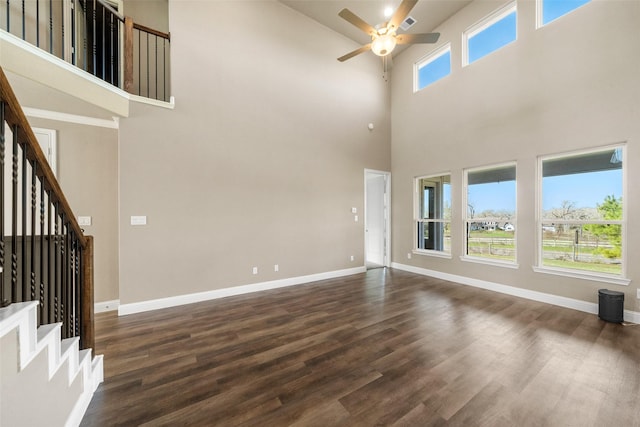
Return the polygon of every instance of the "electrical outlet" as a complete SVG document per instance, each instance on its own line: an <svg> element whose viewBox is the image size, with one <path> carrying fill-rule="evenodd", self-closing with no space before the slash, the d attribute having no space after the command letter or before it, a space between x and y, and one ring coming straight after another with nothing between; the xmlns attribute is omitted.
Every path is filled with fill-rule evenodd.
<svg viewBox="0 0 640 427"><path fill-rule="evenodd" d="M640 288L638 289L637 290L637 299L640 299Z"/></svg>
<svg viewBox="0 0 640 427"><path fill-rule="evenodd" d="M276 264L274 266L274 272L278 272L279 270L279 266L280 265Z"/></svg>
<svg viewBox="0 0 640 427"><path fill-rule="evenodd" d="M407 253L407 259L411 259L412 258L412 254L411 253Z"/></svg>
<svg viewBox="0 0 640 427"><path fill-rule="evenodd" d="M255 275L259 274L258 273L258 267L253 267L252 272Z"/></svg>
<svg viewBox="0 0 640 427"><path fill-rule="evenodd" d="M354 261L354 255L351 255L350 258L351 261Z"/></svg>

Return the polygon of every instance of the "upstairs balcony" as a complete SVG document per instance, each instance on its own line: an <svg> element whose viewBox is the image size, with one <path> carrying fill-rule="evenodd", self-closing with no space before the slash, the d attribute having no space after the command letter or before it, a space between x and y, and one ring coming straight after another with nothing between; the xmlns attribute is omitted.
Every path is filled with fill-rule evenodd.
<svg viewBox="0 0 640 427"><path fill-rule="evenodd" d="M117 4L104 0L6 0L0 7L0 63L6 69L100 106L121 116L128 116L128 101L133 99L165 106L172 105L170 81L170 34L140 24L120 12Z"/></svg>

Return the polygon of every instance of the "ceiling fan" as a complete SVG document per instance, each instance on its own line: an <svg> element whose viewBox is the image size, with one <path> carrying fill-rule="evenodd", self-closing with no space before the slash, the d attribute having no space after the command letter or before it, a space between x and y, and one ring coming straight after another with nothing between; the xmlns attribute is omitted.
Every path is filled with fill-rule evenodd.
<svg viewBox="0 0 640 427"><path fill-rule="evenodd" d="M441 33L411 34L396 34L400 25L406 18L416 4L418 0L403 0L389 21L375 27L372 26L346 8L340 11L338 15L358 28L370 36L373 41L357 49L338 58L338 61L343 62L362 53L370 50L375 54L383 58L383 62L386 70L387 57L398 44L429 43L436 43Z"/></svg>

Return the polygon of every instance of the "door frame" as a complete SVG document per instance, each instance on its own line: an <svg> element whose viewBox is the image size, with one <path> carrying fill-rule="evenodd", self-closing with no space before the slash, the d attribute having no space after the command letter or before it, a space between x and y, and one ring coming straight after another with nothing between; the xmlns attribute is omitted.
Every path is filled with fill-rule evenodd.
<svg viewBox="0 0 640 427"><path fill-rule="evenodd" d="M386 217L384 217L384 245L383 266L387 267L391 267L391 172L387 171L383 171L365 168L364 171L364 262L366 267L367 259L367 240L368 236L367 229L367 179L369 175L383 175L385 178L385 188L383 209L386 208Z"/></svg>

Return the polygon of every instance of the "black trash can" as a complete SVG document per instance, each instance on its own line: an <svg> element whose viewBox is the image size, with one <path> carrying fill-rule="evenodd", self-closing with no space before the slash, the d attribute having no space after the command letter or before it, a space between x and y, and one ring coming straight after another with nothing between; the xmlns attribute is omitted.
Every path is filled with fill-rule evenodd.
<svg viewBox="0 0 640 427"><path fill-rule="evenodd" d="M613 291L606 289L601 289L598 291L599 297L599 310L598 317L605 321L615 323L623 323L624 292Z"/></svg>

